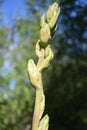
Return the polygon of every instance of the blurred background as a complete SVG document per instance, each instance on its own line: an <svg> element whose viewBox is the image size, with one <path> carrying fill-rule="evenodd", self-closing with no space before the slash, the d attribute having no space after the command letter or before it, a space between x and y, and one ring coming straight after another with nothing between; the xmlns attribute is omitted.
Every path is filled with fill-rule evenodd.
<svg viewBox="0 0 87 130"><path fill-rule="evenodd" d="M55 53L55 57L51 64L49 68L43 72L43 79L44 89L46 97L46 106L45 113L48 113L50 117L50 121L49 130L87 130L87 0L55 0L60 4L61 12L58 23L58 28L56 33L51 42ZM31 86L28 78L27 69L27 63L29 58L33 58L37 62L37 58L35 54L34 48L37 41L39 37L40 23L40 19L41 15L47 11L49 5L56 1L52 0L8 0L0 0L0 130L31 130L31 125L34 105L35 91Z"/></svg>

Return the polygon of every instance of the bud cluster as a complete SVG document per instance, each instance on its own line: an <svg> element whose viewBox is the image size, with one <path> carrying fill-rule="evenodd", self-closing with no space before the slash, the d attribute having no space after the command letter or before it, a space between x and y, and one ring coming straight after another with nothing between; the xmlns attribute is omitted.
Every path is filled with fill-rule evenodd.
<svg viewBox="0 0 87 130"><path fill-rule="evenodd" d="M57 28L57 25L56 25L58 17L60 13L60 8L58 4L58 3L55 2L53 5L49 6L47 13L41 17L41 22L40 37L40 46L44 48L46 47L49 39L51 39Z"/></svg>
<svg viewBox="0 0 87 130"><path fill-rule="evenodd" d="M38 61L36 65L33 59L30 59L28 62L28 70L30 81L32 85L36 90L36 92L35 107L34 112L32 126L32 130L48 130L49 124L49 117L50 116L46 115L42 118L43 112L44 112L45 104L45 97L43 89L42 76L41 72L46 68L48 67L54 56L54 54L52 50L50 45L48 43L49 39L51 39L57 28L57 25L56 25L58 17L60 12L60 8L56 2L53 5L49 6L47 13L41 17L41 21L40 25L41 25L40 31L40 35L39 39L36 44L35 50L36 52L37 57L38 55Z"/></svg>

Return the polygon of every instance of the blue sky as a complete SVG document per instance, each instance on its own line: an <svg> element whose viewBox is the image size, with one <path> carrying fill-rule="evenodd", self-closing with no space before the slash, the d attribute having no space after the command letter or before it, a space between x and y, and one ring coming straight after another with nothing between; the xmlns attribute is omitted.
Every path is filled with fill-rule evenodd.
<svg viewBox="0 0 87 130"><path fill-rule="evenodd" d="M9 24L7 23L11 22L12 19L17 15L17 11L19 11L22 17L23 15L23 18L26 14L25 4L24 1L26 0L4 0L4 2L2 4L1 8L3 11L4 24L5 23ZM77 0L77 3L79 1L80 3L84 5L84 4L87 5L87 0L81 0Z"/></svg>
<svg viewBox="0 0 87 130"><path fill-rule="evenodd" d="M6 0L2 3L1 8L3 12L4 22L7 23L17 15L17 11L19 11L22 16L25 16L26 15L25 8L24 0Z"/></svg>

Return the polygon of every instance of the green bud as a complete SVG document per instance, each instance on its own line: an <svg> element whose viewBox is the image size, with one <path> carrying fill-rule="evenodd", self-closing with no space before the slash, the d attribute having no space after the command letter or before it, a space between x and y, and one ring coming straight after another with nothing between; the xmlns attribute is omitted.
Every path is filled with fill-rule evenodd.
<svg viewBox="0 0 87 130"><path fill-rule="evenodd" d="M49 6L46 16L46 19L50 28L53 29L55 27L58 17L60 13L60 9L59 5L55 2L53 5Z"/></svg>
<svg viewBox="0 0 87 130"><path fill-rule="evenodd" d="M46 47L46 45L48 41L51 37L50 29L48 25L45 21L45 17L44 14L41 18L41 23L40 36L40 43L41 47Z"/></svg>
<svg viewBox="0 0 87 130"><path fill-rule="evenodd" d="M37 67L32 59L31 58L28 62L28 71L31 83L34 88L39 89L41 88L41 72L39 72Z"/></svg>
<svg viewBox="0 0 87 130"><path fill-rule="evenodd" d="M45 115L40 122L38 130L48 130L49 124L49 116L47 115Z"/></svg>
<svg viewBox="0 0 87 130"><path fill-rule="evenodd" d="M49 66L50 63L54 56L54 54L49 44L46 48L44 58L41 63L39 69L39 71L41 71Z"/></svg>

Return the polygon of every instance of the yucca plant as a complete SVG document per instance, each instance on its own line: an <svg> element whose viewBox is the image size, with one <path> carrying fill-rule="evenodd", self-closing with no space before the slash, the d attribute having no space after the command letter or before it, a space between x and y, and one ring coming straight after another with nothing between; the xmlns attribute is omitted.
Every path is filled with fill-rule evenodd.
<svg viewBox="0 0 87 130"><path fill-rule="evenodd" d="M39 39L37 41L35 49L36 53L37 57L38 55L38 60L36 65L33 60L34 59L30 59L28 62L28 71L30 80L32 85L35 89L36 93L35 101L35 105L33 117L32 126L32 130L48 130L49 124L49 116L46 114L42 119L43 111L44 113L45 103L45 97L43 88L42 79L42 75L41 73L44 69L48 67L50 63L54 56L53 50L51 48L51 44L50 46L49 41L53 36L57 28L56 22L57 24L58 17L60 13L60 8L58 4L58 3L55 2L53 5L49 6L47 13L42 16L41 19L40 28L40 32Z"/></svg>

